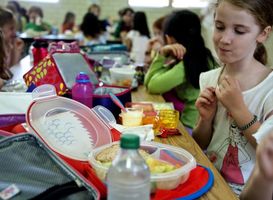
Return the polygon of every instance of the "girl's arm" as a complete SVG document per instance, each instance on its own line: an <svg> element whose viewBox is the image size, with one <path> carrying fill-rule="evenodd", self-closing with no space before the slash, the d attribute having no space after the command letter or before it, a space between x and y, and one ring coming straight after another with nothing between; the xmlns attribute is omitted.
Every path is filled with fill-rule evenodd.
<svg viewBox="0 0 273 200"><path fill-rule="evenodd" d="M129 52L131 52L132 46L132 40L130 38L126 37L123 42L124 44L127 48Z"/></svg>
<svg viewBox="0 0 273 200"><path fill-rule="evenodd" d="M171 90L172 89L181 84L185 81L185 79L184 66L182 62L180 62L173 67L171 68L165 67L163 66L166 59L165 57L159 54L154 58L154 59L148 71L145 76L144 84L147 88L150 93L154 93L161 94Z"/></svg>
<svg viewBox="0 0 273 200"><path fill-rule="evenodd" d="M272 200L273 198L273 182L271 181L269 181L263 177L257 168L255 166L255 168L246 185L243 191L240 195L240 199L243 200L255 200L259 199L266 200Z"/></svg>
<svg viewBox="0 0 273 200"><path fill-rule="evenodd" d="M20 63L19 62L21 58L24 47L24 43L22 39L16 37L12 43L13 44L7 44L6 50L7 54L7 67L9 68L18 63Z"/></svg>
<svg viewBox="0 0 273 200"><path fill-rule="evenodd" d="M211 140L213 130L212 127L212 121L208 121L204 120L199 117L198 121L195 128L193 129L193 133L192 135L195 140L201 148L201 149L205 150L209 144Z"/></svg>
<svg viewBox="0 0 273 200"><path fill-rule="evenodd" d="M217 87L216 90L216 94L218 99L224 106L227 110L227 111L231 116L236 123L238 128L242 131L244 135L253 147L256 148L257 142L256 144L256 140L253 136L254 133L258 130L261 125L254 114L251 113L245 103L243 97L240 87L239 82L235 79L229 76L225 76L221 82Z"/></svg>
<svg viewBox="0 0 273 200"><path fill-rule="evenodd" d="M196 126L193 131L193 137L202 149L206 149L209 144L210 143L213 131L213 121L216 113L217 107L217 100L215 94L215 88L211 87L208 87L201 91L200 95L196 101L195 105L199 112L199 119Z"/></svg>
<svg viewBox="0 0 273 200"><path fill-rule="evenodd" d="M255 199L272 200L273 198L273 132L272 132L264 138L258 146L257 148L256 157L256 164L254 170L247 183L243 191L240 196L240 199L245 200L257 200Z"/></svg>
<svg viewBox="0 0 273 200"><path fill-rule="evenodd" d="M260 127L261 125L262 124L258 121L257 116L256 116L251 113L246 106L242 106L240 110L237 110L233 112L231 114L237 125L241 130L246 138L255 149L257 145L256 139L253 136L254 132L255 134Z"/></svg>

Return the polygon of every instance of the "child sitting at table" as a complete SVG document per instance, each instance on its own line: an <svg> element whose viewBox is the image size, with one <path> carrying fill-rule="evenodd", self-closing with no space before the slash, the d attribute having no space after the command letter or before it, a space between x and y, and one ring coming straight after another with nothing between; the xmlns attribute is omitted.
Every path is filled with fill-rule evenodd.
<svg viewBox="0 0 273 200"><path fill-rule="evenodd" d="M149 67L152 61L156 54L164 44L164 40L163 29L164 20L166 19L166 16L162 16L155 21L152 26L153 33L153 37L149 40L148 46L145 53L145 67Z"/></svg>
<svg viewBox="0 0 273 200"><path fill-rule="evenodd" d="M39 32L43 32L47 34L51 32L51 28L53 28L49 24L43 21L43 12L41 8L36 6L32 6L28 11L29 23L26 24L25 30L27 33L34 32L30 34Z"/></svg>
<svg viewBox="0 0 273 200"><path fill-rule="evenodd" d="M145 54L146 49L147 49L150 36L150 33L148 28L146 14L143 12L136 12L134 15L133 22L133 26L132 30L129 31L125 37L125 38L124 42L130 52L130 58L137 64L142 65L144 64Z"/></svg>
<svg viewBox="0 0 273 200"><path fill-rule="evenodd" d="M6 59L6 54L4 46L4 38L1 28L0 31L0 90L4 84L5 80L7 80L11 78L12 76L12 74L6 66L6 65L5 61L6 63L5 57Z"/></svg>
<svg viewBox="0 0 273 200"><path fill-rule="evenodd" d="M75 27L76 15L72 12L67 12L65 16L64 20L62 24L62 33L67 34L72 34L74 31Z"/></svg>
<svg viewBox="0 0 273 200"><path fill-rule="evenodd" d="M163 46L159 51L152 63L145 77L144 83L150 93L157 93L161 94L174 89L177 95L185 104L184 110L181 116L181 120L184 125L190 129L193 128L197 120L198 112L195 107L194 104L199 94L199 74L202 72L207 71L216 65L211 53L205 46L204 41L201 35L201 27L199 17L194 13L188 10L183 10L175 12L168 16L164 23L163 30L167 45Z"/></svg>
<svg viewBox="0 0 273 200"><path fill-rule="evenodd" d="M80 42L80 45L90 46L91 45L102 44L106 44L106 40L107 40L106 36L104 33L99 20L98 19L94 14L90 13L86 13L83 18L83 20L80 26L81 33L75 36L78 38Z"/></svg>
<svg viewBox="0 0 273 200"><path fill-rule="evenodd" d="M9 68L14 65L18 63L21 58L23 50L24 50L24 43L21 39L16 36L16 20L13 14L10 10L3 8L0 7L0 28L2 29L4 40L4 46L6 58L5 65L5 67Z"/></svg>
<svg viewBox="0 0 273 200"><path fill-rule="evenodd" d="M266 67L266 51L263 45L272 30L273 20L273 1L269 0L257 0L253 1L245 0L218 0L216 4L216 8L214 20L215 25L213 38L215 49L220 61L223 63L223 67L200 74L200 86L201 92L195 104L199 112L199 119L193 133L194 138L201 148L206 149L209 158L225 179L230 185L236 194L240 193L249 177L254 166L256 157L255 158L256 139L252 136L255 132L259 133L259 128L262 124L272 123L273 117L273 73L271 68Z"/></svg>

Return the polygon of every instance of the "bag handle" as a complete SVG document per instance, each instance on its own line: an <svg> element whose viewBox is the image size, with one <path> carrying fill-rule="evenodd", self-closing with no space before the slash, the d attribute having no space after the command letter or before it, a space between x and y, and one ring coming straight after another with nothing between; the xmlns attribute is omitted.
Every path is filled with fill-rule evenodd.
<svg viewBox="0 0 273 200"><path fill-rule="evenodd" d="M49 53L51 53L51 54L55 52L80 52L80 49L78 44L76 43L78 42L66 43L62 41L60 42L53 42L49 44Z"/></svg>
<svg viewBox="0 0 273 200"><path fill-rule="evenodd" d="M55 200L66 197L72 194L87 190L86 189L86 188L78 186L75 181L72 181L67 183L59 185L56 185L48 189L36 196L30 199L31 200L50 200L55 199Z"/></svg>

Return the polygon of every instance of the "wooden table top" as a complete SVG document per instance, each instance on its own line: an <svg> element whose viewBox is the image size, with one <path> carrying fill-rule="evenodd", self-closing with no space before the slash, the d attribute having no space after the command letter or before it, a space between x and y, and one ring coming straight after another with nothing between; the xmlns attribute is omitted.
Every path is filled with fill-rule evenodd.
<svg viewBox="0 0 273 200"><path fill-rule="evenodd" d="M185 129L181 122L179 124L179 129L182 135L175 136L171 136L167 138L162 138L156 137L155 140L157 142L168 144L176 146L183 148L191 153L196 159L197 163L210 168L214 175L214 184L210 191L203 195L199 200L219 200L223 199L228 200L238 200L237 196L233 192L218 171L208 159L201 149L198 145ZM135 102L145 101L160 102L164 102L163 96L159 95L152 95L147 93L145 87L140 86L137 91L132 91L132 101Z"/></svg>

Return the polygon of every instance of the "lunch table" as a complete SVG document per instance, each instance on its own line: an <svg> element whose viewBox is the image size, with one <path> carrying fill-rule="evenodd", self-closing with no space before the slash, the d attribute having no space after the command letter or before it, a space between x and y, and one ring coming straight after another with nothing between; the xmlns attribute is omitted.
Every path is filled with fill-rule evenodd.
<svg viewBox="0 0 273 200"><path fill-rule="evenodd" d="M58 42L62 41L68 43L74 42L79 40L73 36L67 36L62 34L56 35L51 34L51 35L34 36L30 36L25 33L21 33L19 36L19 38L23 40L25 46L24 47L23 56L27 56L29 52L29 49L32 43L36 40L42 40L48 42Z"/></svg>
<svg viewBox="0 0 273 200"><path fill-rule="evenodd" d="M205 194L198 199L203 200L222 200L220 199L228 200L239 199L233 192L218 171L214 166L209 160L198 145L191 136L186 130L182 123L179 123L178 129L182 135L173 135L166 138L155 137L155 141L158 142L175 146L180 147L186 150L192 154L195 158L198 164L202 165L209 168L213 172L214 176L214 184L210 190ZM137 90L132 92L132 101L135 102L165 102L161 95L157 95L149 94L144 86L139 86Z"/></svg>

